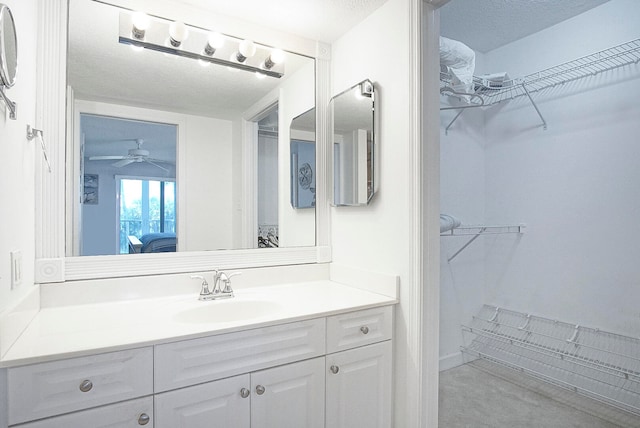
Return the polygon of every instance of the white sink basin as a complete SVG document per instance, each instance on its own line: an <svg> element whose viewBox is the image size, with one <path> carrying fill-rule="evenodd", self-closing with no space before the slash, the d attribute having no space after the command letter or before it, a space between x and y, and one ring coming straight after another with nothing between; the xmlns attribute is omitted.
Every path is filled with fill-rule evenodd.
<svg viewBox="0 0 640 428"><path fill-rule="evenodd" d="M179 312L174 317L175 321L186 323L213 323L232 322L257 318L272 314L282 309L282 306L275 302L270 301L252 300L237 300L232 299L226 300L203 302L201 306Z"/></svg>

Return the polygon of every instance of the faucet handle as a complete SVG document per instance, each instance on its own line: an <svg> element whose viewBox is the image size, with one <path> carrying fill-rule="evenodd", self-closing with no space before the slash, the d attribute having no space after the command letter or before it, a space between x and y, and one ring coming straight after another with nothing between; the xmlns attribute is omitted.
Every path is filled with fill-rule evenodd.
<svg viewBox="0 0 640 428"><path fill-rule="evenodd" d="M221 275L221 281L223 282L224 286L223 290L221 291L224 293L232 293L233 291L231 287L231 278L235 276L240 275L243 273L241 272L235 272L227 275L226 273L222 272Z"/></svg>
<svg viewBox="0 0 640 428"><path fill-rule="evenodd" d="M212 293L209 289L208 283L205 278L201 275L191 275L192 280L193 279L199 279L202 281L201 286L200 297L198 299L203 300L205 296L208 296Z"/></svg>

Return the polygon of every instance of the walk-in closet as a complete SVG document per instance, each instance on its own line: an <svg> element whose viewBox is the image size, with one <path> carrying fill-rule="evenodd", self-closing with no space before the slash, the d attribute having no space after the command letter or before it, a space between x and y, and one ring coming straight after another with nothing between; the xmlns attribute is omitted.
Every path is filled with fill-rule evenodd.
<svg viewBox="0 0 640 428"><path fill-rule="evenodd" d="M636 0L564 0L560 1L498 0L451 0L440 9L441 36L440 43L441 264L440 293L440 427L640 427L640 178L640 2Z"/></svg>

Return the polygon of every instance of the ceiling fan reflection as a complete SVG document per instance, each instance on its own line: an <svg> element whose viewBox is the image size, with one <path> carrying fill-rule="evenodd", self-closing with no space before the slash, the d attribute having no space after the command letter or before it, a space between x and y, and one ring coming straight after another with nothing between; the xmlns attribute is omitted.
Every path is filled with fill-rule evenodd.
<svg viewBox="0 0 640 428"><path fill-rule="evenodd" d="M149 151L141 148L144 141L143 139L134 139L130 140L120 140L123 141L135 141L137 147L133 149L129 149L127 155L115 155L93 156L89 157L89 161L100 160L118 160L111 165L118 168L134 163L140 163L145 162L163 170L168 173L170 171L159 163L174 165L173 162L149 157L150 153Z"/></svg>

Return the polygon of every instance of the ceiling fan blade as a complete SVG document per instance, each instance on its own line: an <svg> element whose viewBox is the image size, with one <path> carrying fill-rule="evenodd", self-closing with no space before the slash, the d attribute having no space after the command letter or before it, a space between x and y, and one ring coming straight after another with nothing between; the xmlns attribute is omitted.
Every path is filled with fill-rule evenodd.
<svg viewBox="0 0 640 428"><path fill-rule="evenodd" d="M154 158L151 158L147 157L146 160L150 162L153 162L162 164L166 164L175 166L175 162L170 160L166 160Z"/></svg>
<svg viewBox="0 0 640 428"><path fill-rule="evenodd" d="M169 171L168 169L156 163L155 162L148 159L144 159L144 162L146 162L163 170L168 173Z"/></svg>
<svg viewBox="0 0 640 428"><path fill-rule="evenodd" d="M127 156L117 155L106 155L104 156L93 156L89 157L90 162L91 161L96 160L119 160L127 158L125 157Z"/></svg>
<svg viewBox="0 0 640 428"><path fill-rule="evenodd" d="M128 158L123 158L123 159L111 165L117 167L122 167L134 162L136 162L136 159Z"/></svg>

